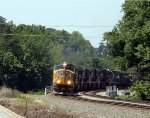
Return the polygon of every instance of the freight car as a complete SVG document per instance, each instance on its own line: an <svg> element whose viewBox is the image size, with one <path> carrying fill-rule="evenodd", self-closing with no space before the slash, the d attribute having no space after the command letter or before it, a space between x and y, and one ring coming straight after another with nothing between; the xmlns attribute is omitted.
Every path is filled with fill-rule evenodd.
<svg viewBox="0 0 150 118"><path fill-rule="evenodd" d="M76 92L89 90L102 89L106 88L106 86L111 85L115 86L120 87L130 86L131 82L130 81L131 78L124 72L113 71L108 69L104 69L90 68L92 69L86 68L75 68L75 66L71 64L68 64L64 62L63 64L59 64L54 66L53 73L53 91L56 93L62 92L65 93L74 93Z"/></svg>

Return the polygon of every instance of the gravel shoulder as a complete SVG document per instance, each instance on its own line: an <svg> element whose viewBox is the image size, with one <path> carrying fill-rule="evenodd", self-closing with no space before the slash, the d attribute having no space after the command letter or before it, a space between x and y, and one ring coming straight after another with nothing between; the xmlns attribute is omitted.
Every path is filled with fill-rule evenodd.
<svg viewBox="0 0 150 118"><path fill-rule="evenodd" d="M108 104L94 103L89 102L87 101L83 101L71 99L65 98L67 97L60 96L56 96L52 94L47 94L49 95L44 95L39 97L39 98L37 99L42 100L48 104L52 109L61 109L67 111L68 111L69 114L75 114L75 116L82 118L84 117L89 118L150 118L150 110L146 110L136 109L124 107L113 106Z"/></svg>

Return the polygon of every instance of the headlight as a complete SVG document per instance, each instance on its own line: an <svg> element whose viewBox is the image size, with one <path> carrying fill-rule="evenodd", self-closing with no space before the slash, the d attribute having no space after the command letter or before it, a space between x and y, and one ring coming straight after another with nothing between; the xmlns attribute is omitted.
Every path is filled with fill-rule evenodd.
<svg viewBox="0 0 150 118"><path fill-rule="evenodd" d="M60 82L60 80L57 80L57 84L61 83Z"/></svg>
<svg viewBox="0 0 150 118"><path fill-rule="evenodd" d="M67 80L67 84L70 85L71 83L70 79L68 82Z"/></svg>

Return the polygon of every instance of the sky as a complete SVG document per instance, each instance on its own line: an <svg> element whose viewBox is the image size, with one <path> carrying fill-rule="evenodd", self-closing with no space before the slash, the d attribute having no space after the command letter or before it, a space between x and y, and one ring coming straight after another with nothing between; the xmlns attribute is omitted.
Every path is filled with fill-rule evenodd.
<svg viewBox="0 0 150 118"><path fill-rule="evenodd" d="M113 27L114 26L115 26L122 17L123 16L123 12L121 12L121 7L124 2L124 0L0 0L0 16L1 16L7 19L7 21L11 21L12 20L14 24L18 24L16 25L23 24L31 25L33 24L37 25L41 25L61 30L63 29L69 32L78 31L86 38L84 39L90 40L91 44L95 47L98 47L100 42L103 40L103 36L104 32L111 31Z"/></svg>

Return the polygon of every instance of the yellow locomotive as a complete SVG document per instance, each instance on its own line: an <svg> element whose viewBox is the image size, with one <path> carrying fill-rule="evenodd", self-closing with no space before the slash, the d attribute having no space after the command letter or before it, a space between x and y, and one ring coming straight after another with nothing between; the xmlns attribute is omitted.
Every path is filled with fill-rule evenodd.
<svg viewBox="0 0 150 118"><path fill-rule="evenodd" d="M62 92L65 93L73 93L74 86L75 76L75 69L74 65L70 64L68 64L65 62L62 64L54 65L53 74L53 92L58 93Z"/></svg>

